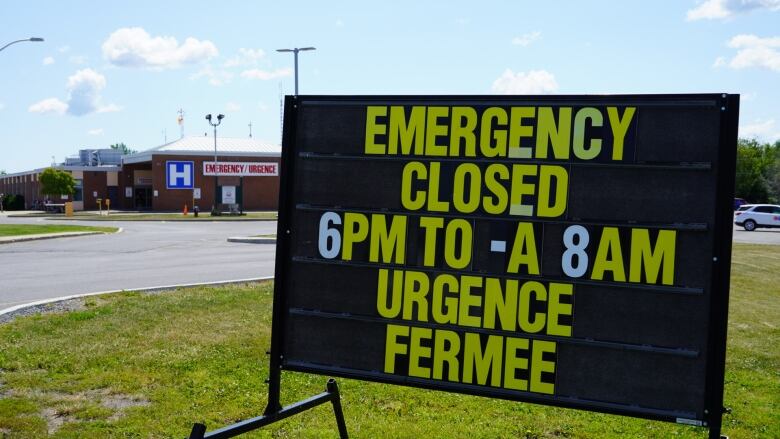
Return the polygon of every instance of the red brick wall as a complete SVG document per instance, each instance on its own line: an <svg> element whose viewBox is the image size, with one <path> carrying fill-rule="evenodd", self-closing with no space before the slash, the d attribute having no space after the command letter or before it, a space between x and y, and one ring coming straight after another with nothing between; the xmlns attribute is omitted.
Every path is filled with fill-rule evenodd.
<svg viewBox="0 0 780 439"><path fill-rule="evenodd" d="M158 196L153 198L153 210L168 210L181 211L185 203L190 211L192 207L192 191L181 189L166 189L166 174L165 169L166 161L193 161L195 168L195 177L194 186L201 189L201 199L195 201L202 211L210 211L214 198L214 176L203 176L203 161L213 161L213 158L160 155L155 155L152 160L153 180L153 189L158 191ZM243 177L243 210L274 210L278 209L279 183L279 176L273 177ZM241 162L269 162L280 163L280 158L266 157L218 157L219 161L224 162L230 161ZM232 183L237 183L238 177L232 177L230 181L222 181L223 184Z"/></svg>

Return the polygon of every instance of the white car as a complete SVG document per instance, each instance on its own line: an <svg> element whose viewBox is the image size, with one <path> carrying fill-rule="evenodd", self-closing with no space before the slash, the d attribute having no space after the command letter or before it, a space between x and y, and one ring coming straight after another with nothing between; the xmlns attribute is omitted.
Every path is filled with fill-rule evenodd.
<svg viewBox="0 0 780 439"><path fill-rule="evenodd" d="M744 227L749 232L762 227L769 228L775 227L780 228L780 205L758 204L747 204L739 207L735 213L734 222L736 225Z"/></svg>

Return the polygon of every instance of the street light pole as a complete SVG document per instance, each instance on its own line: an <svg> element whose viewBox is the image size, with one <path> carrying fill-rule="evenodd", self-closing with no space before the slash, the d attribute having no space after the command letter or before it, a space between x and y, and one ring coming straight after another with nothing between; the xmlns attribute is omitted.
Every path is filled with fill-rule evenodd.
<svg viewBox="0 0 780 439"><path fill-rule="evenodd" d="M17 43L30 41L28 42L43 42L44 40L43 38L37 37L32 37L30 38L17 40L9 43L0 48L0 52L1 51L10 46Z"/></svg>
<svg viewBox="0 0 780 439"><path fill-rule="evenodd" d="M217 155L217 126L219 126L222 120L225 116L220 113L217 117L217 123L212 123L212 114L207 114L205 118L207 119L209 123L214 129L214 195L211 214L213 216L217 215L217 194L218 188Z"/></svg>
<svg viewBox="0 0 780 439"><path fill-rule="evenodd" d="M301 51L317 50L315 47L306 47L302 48L282 49L277 49L277 52L294 52L294 67L295 89L295 95L298 96L298 53Z"/></svg>

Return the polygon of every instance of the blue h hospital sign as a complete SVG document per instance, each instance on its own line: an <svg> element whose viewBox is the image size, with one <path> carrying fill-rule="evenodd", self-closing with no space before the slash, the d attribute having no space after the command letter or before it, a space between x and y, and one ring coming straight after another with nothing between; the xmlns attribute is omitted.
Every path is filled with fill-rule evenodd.
<svg viewBox="0 0 780 439"><path fill-rule="evenodd" d="M194 161L166 161L166 189L194 189Z"/></svg>

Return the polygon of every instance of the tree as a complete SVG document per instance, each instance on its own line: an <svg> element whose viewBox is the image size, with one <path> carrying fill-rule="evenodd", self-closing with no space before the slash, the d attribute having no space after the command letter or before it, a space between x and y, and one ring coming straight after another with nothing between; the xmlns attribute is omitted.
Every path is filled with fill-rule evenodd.
<svg viewBox="0 0 780 439"><path fill-rule="evenodd" d="M40 190L42 194L54 196L63 195L72 195L75 191L75 181L70 173L52 168L48 168L41 172L39 179L41 189Z"/></svg>
<svg viewBox="0 0 780 439"><path fill-rule="evenodd" d="M745 199L752 203L766 202L774 197L770 182L773 178L775 163L778 158L777 145L761 144L756 139L739 139L737 150L735 195Z"/></svg>
<svg viewBox="0 0 780 439"><path fill-rule="evenodd" d="M130 149L123 143L116 143L118 144L114 144L110 145L111 150L112 149L121 151L124 155L137 153L137 151L135 150Z"/></svg>

